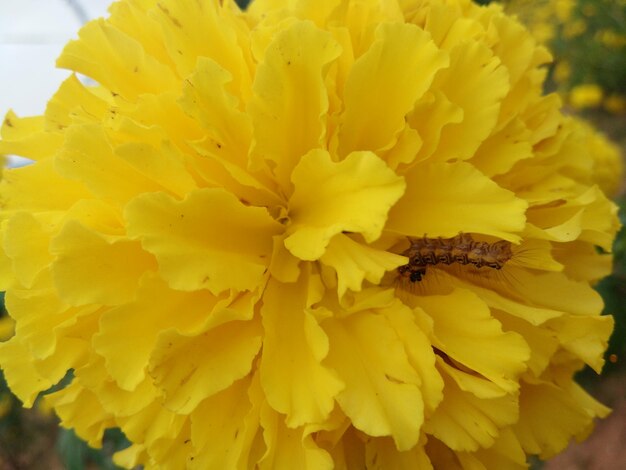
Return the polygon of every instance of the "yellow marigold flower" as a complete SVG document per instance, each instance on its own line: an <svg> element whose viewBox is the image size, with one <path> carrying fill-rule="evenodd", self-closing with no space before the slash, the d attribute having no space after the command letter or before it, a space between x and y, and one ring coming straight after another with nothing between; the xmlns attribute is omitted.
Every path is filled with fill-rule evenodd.
<svg viewBox="0 0 626 470"><path fill-rule="evenodd" d="M542 96L543 68L550 56L521 25L494 6L482 8L467 0L256 0L244 13L230 0L124 0L111 5L111 17L88 23L57 60L60 66L91 77L98 85L88 87L72 75L49 101L44 117L20 118L9 112L4 122L0 151L33 158L33 165L6 171L0 189L2 204L0 281L17 334L0 345L0 361L10 387L26 406L72 370L71 383L46 397L63 424L97 447L106 428L119 427L133 444L115 458L124 467L213 469L526 468L526 454L548 458L590 431L594 418L609 413L574 382L572 375L586 364L599 372L613 322L590 284L610 271L612 242L618 226L615 206L594 183L594 159L579 125L561 113L557 95Z"/></svg>
<svg viewBox="0 0 626 470"><path fill-rule="evenodd" d="M572 11L575 5L575 0L556 0L554 3L554 7L556 15L560 22L564 23L570 19L572 15Z"/></svg>
<svg viewBox="0 0 626 470"><path fill-rule="evenodd" d="M566 83L571 76L571 66L568 62L564 60L560 60L555 65L553 74L554 80L558 83Z"/></svg>
<svg viewBox="0 0 626 470"><path fill-rule="evenodd" d="M603 90L598 84L583 84L575 86L570 90L569 102L575 109L581 109L595 107L602 103L603 95Z"/></svg>
<svg viewBox="0 0 626 470"><path fill-rule="evenodd" d="M601 187L604 193L610 196L616 196L623 188L624 164L619 147L602 134L598 132L587 122L577 117L577 125L581 127L581 134L584 136L589 152L593 159L592 174L592 180Z"/></svg>

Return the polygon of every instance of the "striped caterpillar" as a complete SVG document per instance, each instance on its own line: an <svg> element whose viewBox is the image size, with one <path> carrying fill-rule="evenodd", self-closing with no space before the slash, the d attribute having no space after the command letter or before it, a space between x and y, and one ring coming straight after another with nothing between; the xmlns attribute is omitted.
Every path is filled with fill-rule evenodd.
<svg viewBox="0 0 626 470"><path fill-rule="evenodd" d="M460 234L454 237L446 239L440 238L409 238L410 246L402 255L409 257L409 263L398 268L398 272L402 278L407 278L413 283L419 282L426 273L426 267L441 264L450 265L456 263L460 265L472 265L477 268L485 267L500 270L506 262L512 258L511 243L503 240L492 243L474 240L470 234Z"/></svg>

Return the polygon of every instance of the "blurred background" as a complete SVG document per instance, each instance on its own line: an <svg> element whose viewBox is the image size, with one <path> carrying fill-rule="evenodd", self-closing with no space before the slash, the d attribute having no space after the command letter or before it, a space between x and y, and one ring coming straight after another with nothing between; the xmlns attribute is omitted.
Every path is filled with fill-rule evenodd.
<svg viewBox="0 0 626 470"><path fill-rule="evenodd" d="M501 0L505 7L529 27L538 40L550 47L556 59L550 67L546 92L557 92L562 96L567 112L580 115L591 122L621 147L622 155L626 155L626 0ZM110 0L0 0L0 116L10 109L23 116L42 113L49 98L68 75L67 71L54 69L55 61L67 41L76 37L80 24L105 14ZM605 312L616 317L616 329L607 352L607 364L601 377L586 369L580 373L579 380L594 396L613 408L611 416L599 423L591 437L582 444L572 444L566 452L546 464L533 463L533 467L548 470L587 470L626 469L626 322L626 233L623 229L614 246L615 260L614 273L596 286L606 302ZM113 431L106 434L102 450L91 449L70 431L60 429L54 415L39 403L31 410L22 409L18 400L9 393L0 372L0 470L115 469L110 457L114 451L127 445L122 434ZM13 327L3 311L0 315L0 341L11 336ZM621 222L626 225L626 200L623 183L619 198ZM24 164L18 158L11 158L10 165ZM239 4L244 7L248 0L239 0ZM486 5L490 0L475 0Z"/></svg>

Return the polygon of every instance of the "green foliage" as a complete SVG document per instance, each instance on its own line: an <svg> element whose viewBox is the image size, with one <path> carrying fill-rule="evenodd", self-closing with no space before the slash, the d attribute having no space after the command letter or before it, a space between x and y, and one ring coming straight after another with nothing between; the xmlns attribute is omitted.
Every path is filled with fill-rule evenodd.
<svg viewBox="0 0 626 470"><path fill-rule="evenodd" d="M608 94L626 95L626 1L612 0L577 0L571 12L570 18L558 25L554 38L549 44L558 61L569 63L570 75L564 84L569 88L586 83L596 83Z"/></svg>

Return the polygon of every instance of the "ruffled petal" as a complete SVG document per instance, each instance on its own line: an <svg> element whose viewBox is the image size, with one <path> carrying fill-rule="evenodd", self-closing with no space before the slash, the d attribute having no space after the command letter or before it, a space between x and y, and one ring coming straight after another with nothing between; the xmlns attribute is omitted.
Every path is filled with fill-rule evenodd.
<svg viewBox="0 0 626 470"><path fill-rule="evenodd" d="M348 288L353 291L360 291L364 280L368 281L374 284L378 284L385 273L407 263L406 257L385 251L375 249L357 242L345 235L339 234L332 238L324 254L320 259L322 263L335 269L338 281L338 294L341 299Z"/></svg>
<svg viewBox="0 0 626 470"><path fill-rule="evenodd" d="M322 150L315 150L302 157L292 176L295 190L289 204L289 216L291 224L288 228L289 235L285 241L285 245L292 254L303 260L316 260L322 256L331 238L342 231L362 233L368 243L377 239L380 235L385 223L389 209L402 195L405 189L404 180L387 167L385 163L371 152L354 152L341 162L335 163L327 152Z"/></svg>
<svg viewBox="0 0 626 470"><path fill-rule="evenodd" d="M33 363L28 348L21 342L19 337L14 336L7 341L0 343L0 359L5 380L12 391L22 402L25 407L30 408L34 403L39 393L51 387L54 383L41 375Z"/></svg>
<svg viewBox="0 0 626 470"><path fill-rule="evenodd" d="M450 448L456 451L474 451L482 447L490 447L494 443L500 428L515 423L518 418L518 404L516 395L507 395L487 399L476 396L471 390L465 391L447 372L453 368L446 365L442 359L438 358L438 363L444 379L444 399L430 420L426 422L424 428L427 433L432 434L443 442Z"/></svg>
<svg viewBox="0 0 626 470"><path fill-rule="evenodd" d="M52 156L59 150L63 142L63 138L62 134L45 130L45 121L42 116L19 118L13 111L8 111L0 128L0 155L14 154L35 160L42 160Z"/></svg>
<svg viewBox="0 0 626 470"><path fill-rule="evenodd" d="M57 67L66 68L87 75L106 87L114 94L118 94L127 99L132 100L142 93L159 93L177 88L177 80L172 70L147 54L141 44L107 22L101 19L88 22L79 33L79 39L71 41L67 44L57 62Z"/></svg>
<svg viewBox="0 0 626 470"><path fill-rule="evenodd" d="M52 274L56 287L64 301L76 306L90 304L117 305L131 301L134 297L143 273L157 271L157 265L153 256L143 250L139 242L118 237L106 236L91 230L77 222L69 222L51 242L50 248L55 257L52 267ZM86 277L93 283L93 289L87 291L82 287Z"/></svg>
<svg viewBox="0 0 626 470"><path fill-rule="evenodd" d="M458 163L434 163L426 165L416 165L405 176L407 183L407 189L400 201L391 209L386 229L409 236L441 236L445 238L453 237L461 233L481 233L516 242L521 239L516 233L523 230L525 221L526 202L516 197L514 193L499 186L469 164L460 162Z"/></svg>
<svg viewBox="0 0 626 470"><path fill-rule="evenodd" d="M263 307L261 311L265 333L263 352L260 363L260 378L267 401L272 408L286 415L285 423L291 428L326 420L333 408L336 395L345 387L333 370L321 364L329 353L329 339L312 314L306 310L309 287L309 277L303 273L296 284L286 284L270 281L265 291Z"/></svg>
<svg viewBox="0 0 626 470"><path fill-rule="evenodd" d="M294 468L307 469L332 470L334 465L329 453L317 446L312 437L304 432L303 428L291 428L287 427L281 415L268 406L263 406L261 410L261 424L264 430L263 435L268 450L258 462L259 470L290 470Z"/></svg>
<svg viewBox="0 0 626 470"><path fill-rule="evenodd" d="M236 381L249 374L254 359L259 351L262 341L262 331L261 324L258 320L252 320L227 322L206 330L202 333L194 332L192 336L183 335L173 331L168 331L161 334L151 355L149 369L155 385L164 391L164 406L180 414L188 414L197 407L200 402L231 386Z"/></svg>
<svg viewBox="0 0 626 470"><path fill-rule="evenodd" d="M258 410L255 410L248 396L248 392L251 386L251 379L247 377L236 382L226 389L204 400L190 415L191 423L191 437L194 448L193 462L194 468L202 469L219 468L245 468L253 438L256 434L259 426Z"/></svg>
<svg viewBox="0 0 626 470"><path fill-rule="evenodd" d="M344 96L345 109L338 133L338 155L344 157L354 151L368 150L374 152L392 146L405 125L405 115L414 107L415 101L426 92L438 71L448 65L448 55L443 51L438 49L432 41L429 34L414 25L397 23L382 23L376 30L376 39L370 48L354 63L346 82ZM381 121L380 116L386 116Z"/></svg>
<svg viewBox="0 0 626 470"><path fill-rule="evenodd" d="M107 370L120 387L126 390L132 390L145 378L149 357L156 344L159 333L172 327L182 332L199 330L219 300L207 291L199 291L191 293L171 290L164 282L147 276L142 281L137 293L137 300L109 310L102 316L99 333L95 336L93 342L95 350L105 358ZM142 335L137 335L136 331L141 331ZM175 316L172 312L179 312Z"/></svg>
<svg viewBox="0 0 626 470"><path fill-rule="evenodd" d="M448 295L438 296L421 296L416 302L433 320L433 345L452 359L490 380L504 391L511 393L518 389L518 377L526 368L526 363L530 355L528 346L519 334L512 332L503 332L500 324L491 314L486 304L470 291L457 290Z"/></svg>
<svg viewBox="0 0 626 470"><path fill-rule="evenodd" d="M173 288L183 290L208 289L217 294L229 289L242 290L253 290L261 284L269 263L272 247L272 237L281 231L281 226L271 218L266 209L246 206L229 193L221 189L201 189L189 193L184 200L178 201L163 193L149 194L138 197L127 206L125 212L129 235L140 240L143 247L157 258L161 274Z"/></svg>
<svg viewBox="0 0 626 470"><path fill-rule="evenodd" d="M326 136L325 115L328 109L328 97L324 80L329 64L338 57L341 51L339 46L329 33L319 29L309 22L296 22L277 34L266 50L264 62L260 64L253 87L254 95L249 111L254 127L253 157L258 166L262 160L270 160L274 164L276 177L286 195L291 193L291 174L301 157L312 149L320 148Z"/></svg>
<svg viewBox="0 0 626 470"><path fill-rule="evenodd" d="M330 351L325 363L335 369L341 380L345 382L346 388L337 395L337 402L356 428L371 436L391 436L398 450L403 451L411 448L418 442L423 421L424 408L422 395L419 388L422 380L410 364L402 342L385 317L366 311L352 314L344 319L329 319L321 323L330 341Z"/></svg>

